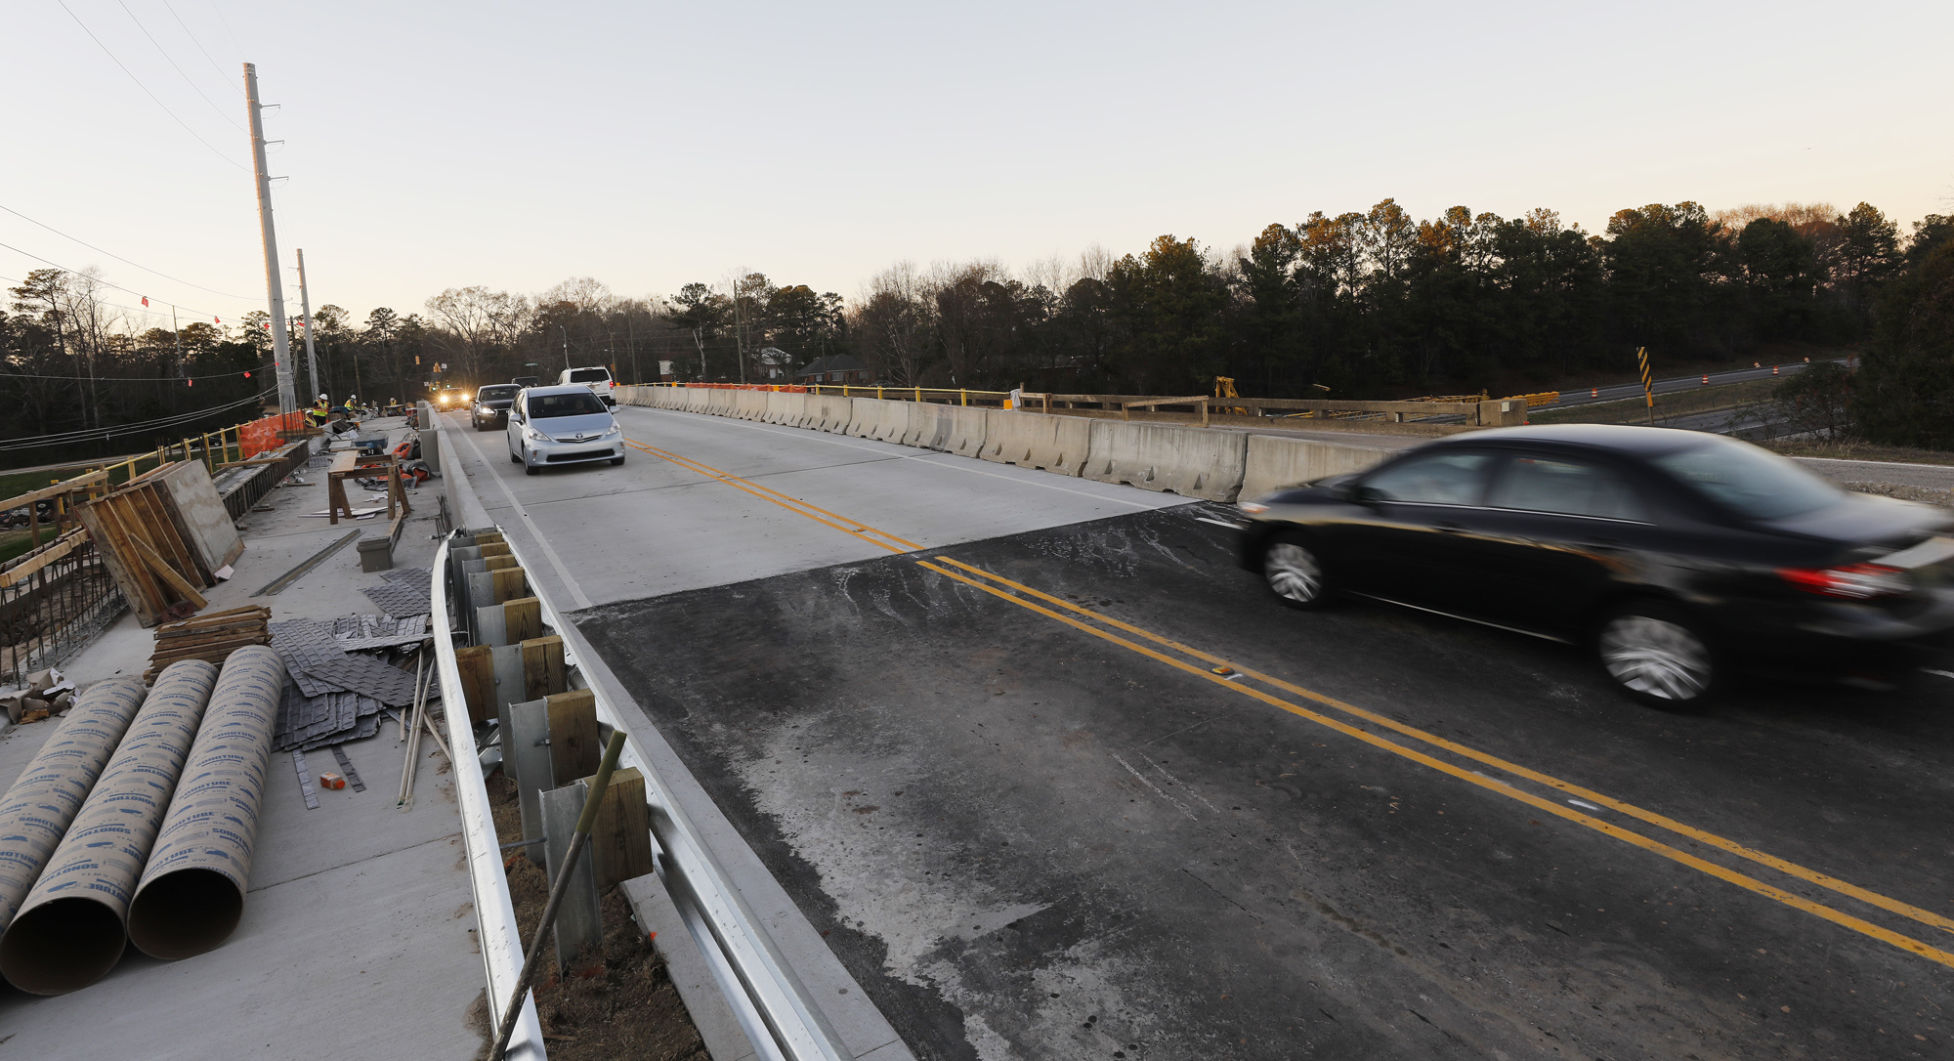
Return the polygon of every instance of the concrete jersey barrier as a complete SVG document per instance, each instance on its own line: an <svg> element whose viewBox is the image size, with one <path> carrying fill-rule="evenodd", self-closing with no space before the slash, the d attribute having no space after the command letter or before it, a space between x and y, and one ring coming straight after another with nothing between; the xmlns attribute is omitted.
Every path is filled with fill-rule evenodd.
<svg viewBox="0 0 1954 1061"><path fill-rule="evenodd" d="M734 396L731 415L743 420L759 420L765 411L768 392L756 391L733 391Z"/></svg>
<svg viewBox="0 0 1954 1061"><path fill-rule="evenodd" d="M1084 466L1090 442L1091 421L1086 418L994 409L987 411L984 443L979 455L982 459L1033 468L1070 476L1078 476Z"/></svg>
<svg viewBox="0 0 1954 1061"><path fill-rule="evenodd" d="M1249 499L1263 497L1277 490L1333 475L1363 470L1383 461L1392 451L1320 441L1263 435L1250 435L1247 442L1245 470L1240 496Z"/></svg>
<svg viewBox="0 0 1954 1061"><path fill-rule="evenodd" d="M987 409L912 402L903 404L908 406L907 424L900 441L903 445L953 453L961 456L977 457L982 449L986 432Z"/></svg>
<svg viewBox="0 0 1954 1061"><path fill-rule="evenodd" d="M1235 432L1183 427L1177 425L1097 420L1091 424L1089 450L1083 477L1109 483L1122 484L1221 502L1234 501L1239 494L1245 472L1247 435Z"/></svg>
<svg viewBox="0 0 1954 1061"><path fill-rule="evenodd" d="M809 395L808 400L808 418L802 426L832 433L846 433L853 416L852 399L825 395Z"/></svg>
<svg viewBox="0 0 1954 1061"><path fill-rule="evenodd" d="M852 420L847 432L852 436L887 442L899 442L906 432L908 421L906 402L864 398L851 398Z"/></svg>
<svg viewBox="0 0 1954 1061"><path fill-rule="evenodd" d="M766 395L765 407L760 419L764 422L772 424L796 424L805 417L805 395L800 393L778 392L770 392Z"/></svg>

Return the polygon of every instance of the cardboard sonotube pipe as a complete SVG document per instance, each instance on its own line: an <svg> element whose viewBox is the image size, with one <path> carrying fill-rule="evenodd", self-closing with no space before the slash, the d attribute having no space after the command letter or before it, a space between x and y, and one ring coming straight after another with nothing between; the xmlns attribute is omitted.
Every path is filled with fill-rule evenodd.
<svg viewBox="0 0 1954 1061"><path fill-rule="evenodd" d="M158 959L183 959L215 948L231 935L241 919L273 741L273 730L286 679L285 664L276 649L252 645L232 652L227 658L157 838L128 913L128 937L143 953Z"/></svg>
<svg viewBox="0 0 1954 1061"><path fill-rule="evenodd" d="M56 730L0 799L0 933L8 926L94 786L145 699L145 687L137 677L116 677L97 682L82 693Z"/></svg>
<svg viewBox="0 0 1954 1061"><path fill-rule="evenodd" d="M133 892L174 791L188 750L197 734L219 671L204 660L187 660L170 665L161 674L44 871L0 940L0 974L23 992L55 996L91 985L112 970L128 942L123 921Z"/></svg>

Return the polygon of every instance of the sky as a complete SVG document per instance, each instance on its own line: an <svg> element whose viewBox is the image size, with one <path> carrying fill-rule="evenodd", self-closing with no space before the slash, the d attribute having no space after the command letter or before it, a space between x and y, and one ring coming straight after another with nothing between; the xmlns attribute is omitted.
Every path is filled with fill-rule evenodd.
<svg viewBox="0 0 1954 1061"><path fill-rule="evenodd" d="M1954 140L1944 46L1954 35L1954 4L1873 0L1852 4L1482 2L1092 3L746 3L193 0L17 0L0 11L0 89L10 120L0 163L0 287L39 267L98 268L135 325L242 316L267 304L241 65L256 63L268 158L288 312L298 312L294 252L303 248L312 304L425 313L429 296L466 284L535 295L571 277L593 276L619 295L649 299L752 271L858 301L874 275L897 264L992 260L1021 276L1047 262L1075 271L1082 252L1136 253L1167 233L1226 256L1270 224L1367 208L1390 196L1421 220L1456 204L1509 217L1543 205L1594 233L1622 208L1692 199L1712 210L1760 202L1873 203L1907 231L1926 213L1954 214Z"/></svg>

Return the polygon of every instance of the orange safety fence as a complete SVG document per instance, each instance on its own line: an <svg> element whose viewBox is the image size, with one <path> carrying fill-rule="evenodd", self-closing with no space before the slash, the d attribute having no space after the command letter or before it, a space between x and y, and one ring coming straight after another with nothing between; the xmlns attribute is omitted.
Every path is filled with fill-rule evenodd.
<svg viewBox="0 0 1954 1061"><path fill-rule="evenodd" d="M286 414L267 416L241 425L239 429L240 448L243 459L248 459L261 453L277 449L284 442L279 436L281 431L301 431L305 429L304 415L301 411Z"/></svg>

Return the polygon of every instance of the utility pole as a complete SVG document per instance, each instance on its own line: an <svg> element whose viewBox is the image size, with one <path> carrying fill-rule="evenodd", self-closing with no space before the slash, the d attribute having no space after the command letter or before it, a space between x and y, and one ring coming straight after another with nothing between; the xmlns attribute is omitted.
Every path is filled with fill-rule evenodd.
<svg viewBox="0 0 1954 1061"><path fill-rule="evenodd" d="M297 411L294 374L292 370L269 187L270 179L266 173L265 148L254 63L243 64L250 133L258 198L275 363L275 372L281 414Z"/></svg>
<svg viewBox="0 0 1954 1061"><path fill-rule="evenodd" d="M639 374L635 350L635 336L631 310L627 308L626 314L627 332L627 340L633 371L632 375L634 384L643 382L641 375Z"/></svg>
<svg viewBox="0 0 1954 1061"><path fill-rule="evenodd" d="M311 394L324 394L319 388L318 368L313 335L314 327L309 308L309 296L306 282L303 252L301 247L297 252L297 258L304 332L304 341L310 374Z"/></svg>

